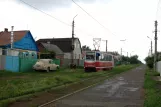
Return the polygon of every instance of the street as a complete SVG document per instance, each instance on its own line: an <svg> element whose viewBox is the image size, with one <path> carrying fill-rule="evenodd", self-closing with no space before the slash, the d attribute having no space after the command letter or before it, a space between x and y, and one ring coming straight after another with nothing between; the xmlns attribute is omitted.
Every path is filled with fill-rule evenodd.
<svg viewBox="0 0 161 107"><path fill-rule="evenodd" d="M144 93L143 89L144 77L145 66L141 66L129 71L118 75L108 80L106 80L102 83L96 86L70 96L58 101L51 105L51 104L47 106L54 107L143 107L144 99Z"/></svg>

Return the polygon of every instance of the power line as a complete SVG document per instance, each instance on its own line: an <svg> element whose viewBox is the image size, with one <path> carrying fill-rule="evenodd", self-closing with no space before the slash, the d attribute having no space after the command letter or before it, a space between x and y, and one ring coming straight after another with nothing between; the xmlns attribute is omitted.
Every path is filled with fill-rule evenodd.
<svg viewBox="0 0 161 107"><path fill-rule="evenodd" d="M81 9L89 16L101 26L105 29L109 31L110 32L111 32L111 34L115 35L116 37L116 35L110 31L110 30L103 25L91 15L84 9L73 0L71 1L74 3Z"/></svg>
<svg viewBox="0 0 161 107"><path fill-rule="evenodd" d="M42 13L60 22L63 24L64 24L71 27L71 25L66 23L67 22L64 22L53 16L39 9L28 3L22 0L20 0L21 2L29 6ZM81 29L77 28L76 31L77 29L88 36L92 36L93 37L92 35L87 33L87 32L82 31Z"/></svg>
<svg viewBox="0 0 161 107"><path fill-rule="evenodd" d="M22 0L20 0L21 2L33 8L46 15L64 24L68 26L72 26L71 25L67 23L62 21L55 17L39 9L28 3Z"/></svg>

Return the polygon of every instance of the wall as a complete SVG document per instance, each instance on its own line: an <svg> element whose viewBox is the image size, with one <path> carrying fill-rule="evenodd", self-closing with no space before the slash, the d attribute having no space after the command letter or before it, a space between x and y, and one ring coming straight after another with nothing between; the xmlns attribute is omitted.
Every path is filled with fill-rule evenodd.
<svg viewBox="0 0 161 107"><path fill-rule="evenodd" d="M5 63L6 60L6 57L4 55L0 55L0 70L4 70L5 68L6 61Z"/></svg>
<svg viewBox="0 0 161 107"><path fill-rule="evenodd" d="M75 47L74 52L74 59L82 59L81 46L81 44L79 40L77 39L75 39L74 43Z"/></svg>
<svg viewBox="0 0 161 107"><path fill-rule="evenodd" d="M64 59L71 59L71 53L64 53Z"/></svg>
<svg viewBox="0 0 161 107"><path fill-rule="evenodd" d="M160 61L158 62L157 62L156 66L157 64L157 70L160 74L161 77L161 61Z"/></svg>
<svg viewBox="0 0 161 107"><path fill-rule="evenodd" d="M0 48L0 55L2 55L2 48Z"/></svg>
<svg viewBox="0 0 161 107"><path fill-rule="evenodd" d="M8 49L7 54L9 56L18 56L19 52L18 50L14 50Z"/></svg>
<svg viewBox="0 0 161 107"><path fill-rule="evenodd" d="M63 61L62 64L63 67L69 67L71 62L71 59L63 59L65 60L61 60ZM77 66L82 66L83 68L84 64L84 60L75 59L74 62Z"/></svg>
<svg viewBox="0 0 161 107"><path fill-rule="evenodd" d="M24 36L25 37L21 39L21 40L14 43L14 48L26 50L38 51L38 49L34 39L33 38L31 33L30 32L26 32L28 33Z"/></svg>

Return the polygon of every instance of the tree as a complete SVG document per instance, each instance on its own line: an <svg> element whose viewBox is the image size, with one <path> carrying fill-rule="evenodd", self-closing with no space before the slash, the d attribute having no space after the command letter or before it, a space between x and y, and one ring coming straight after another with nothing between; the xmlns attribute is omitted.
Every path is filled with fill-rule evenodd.
<svg viewBox="0 0 161 107"><path fill-rule="evenodd" d="M124 56L122 56L122 62L126 64L128 63L133 64L139 64L143 63L139 60L138 59L138 55L135 55L130 57Z"/></svg>
<svg viewBox="0 0 161 107"><path fill-rule="evenodd" d="M148 67L152 69L154 66L153 67L154 63L154 55L150 56L149 56L145 58L146 63Z"/></svg>
<svg viewBox="0 0 161 107"><path fill-rule="evenodd" d="M40 55L40 59L55 59L56 53L53 51L49 51L45 49L45 50L42 51Z"/></svg>
<svg viewBox="0 0 161 107"><path fill-rule="evenodd" d="M85 51L91 51L90 47L85 45L83 47L82 45L82 50Z"/></svg>
<svg viewBox="0 0 161 107"><path fill-rule="evenodd" d="M154 66L154 54L151 56L147 56L145 59L145 61L147 65L149 68L153 68ZM158 55L157 60L157 61L161 61L161 52L157 52L157 57Z"/></svg>

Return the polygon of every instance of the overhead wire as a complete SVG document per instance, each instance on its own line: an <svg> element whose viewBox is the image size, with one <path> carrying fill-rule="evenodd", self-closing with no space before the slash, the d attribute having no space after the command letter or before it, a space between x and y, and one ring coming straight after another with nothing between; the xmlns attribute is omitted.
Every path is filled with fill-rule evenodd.
<svg viewBox="0 0 161 107"><path fill-rule="evenodd" d="M95 18L91 15L83 8L77 3L73 0L71 1L76 5L82 10L95 21L102 27L107 30L112 34L116 36L116 35L102 24Z"/></svg>
<svg viewBox="0 0 161 107"><path fill-rule="evenodd" d="M26 5L27 5L40 12L58 21L61 23L71 27L72 25L65 23L67 22L62 21L59 19L41 10L36 7L35 7L32 5L22 0L19 0ZM79 31L88 36L92 36L93 37L92 35L86 32L81 30L80 28L76 28L77 31Z"/></svg>
<svg viewBox="0 0 161 107"><path fill-rule="evenodd" d="M73 26L69 24L63 21L62 21L59 19L41 10L26 2L22 0L18 0L25 4L31 7L44 14L62 23L68 26Z"/></svg>

